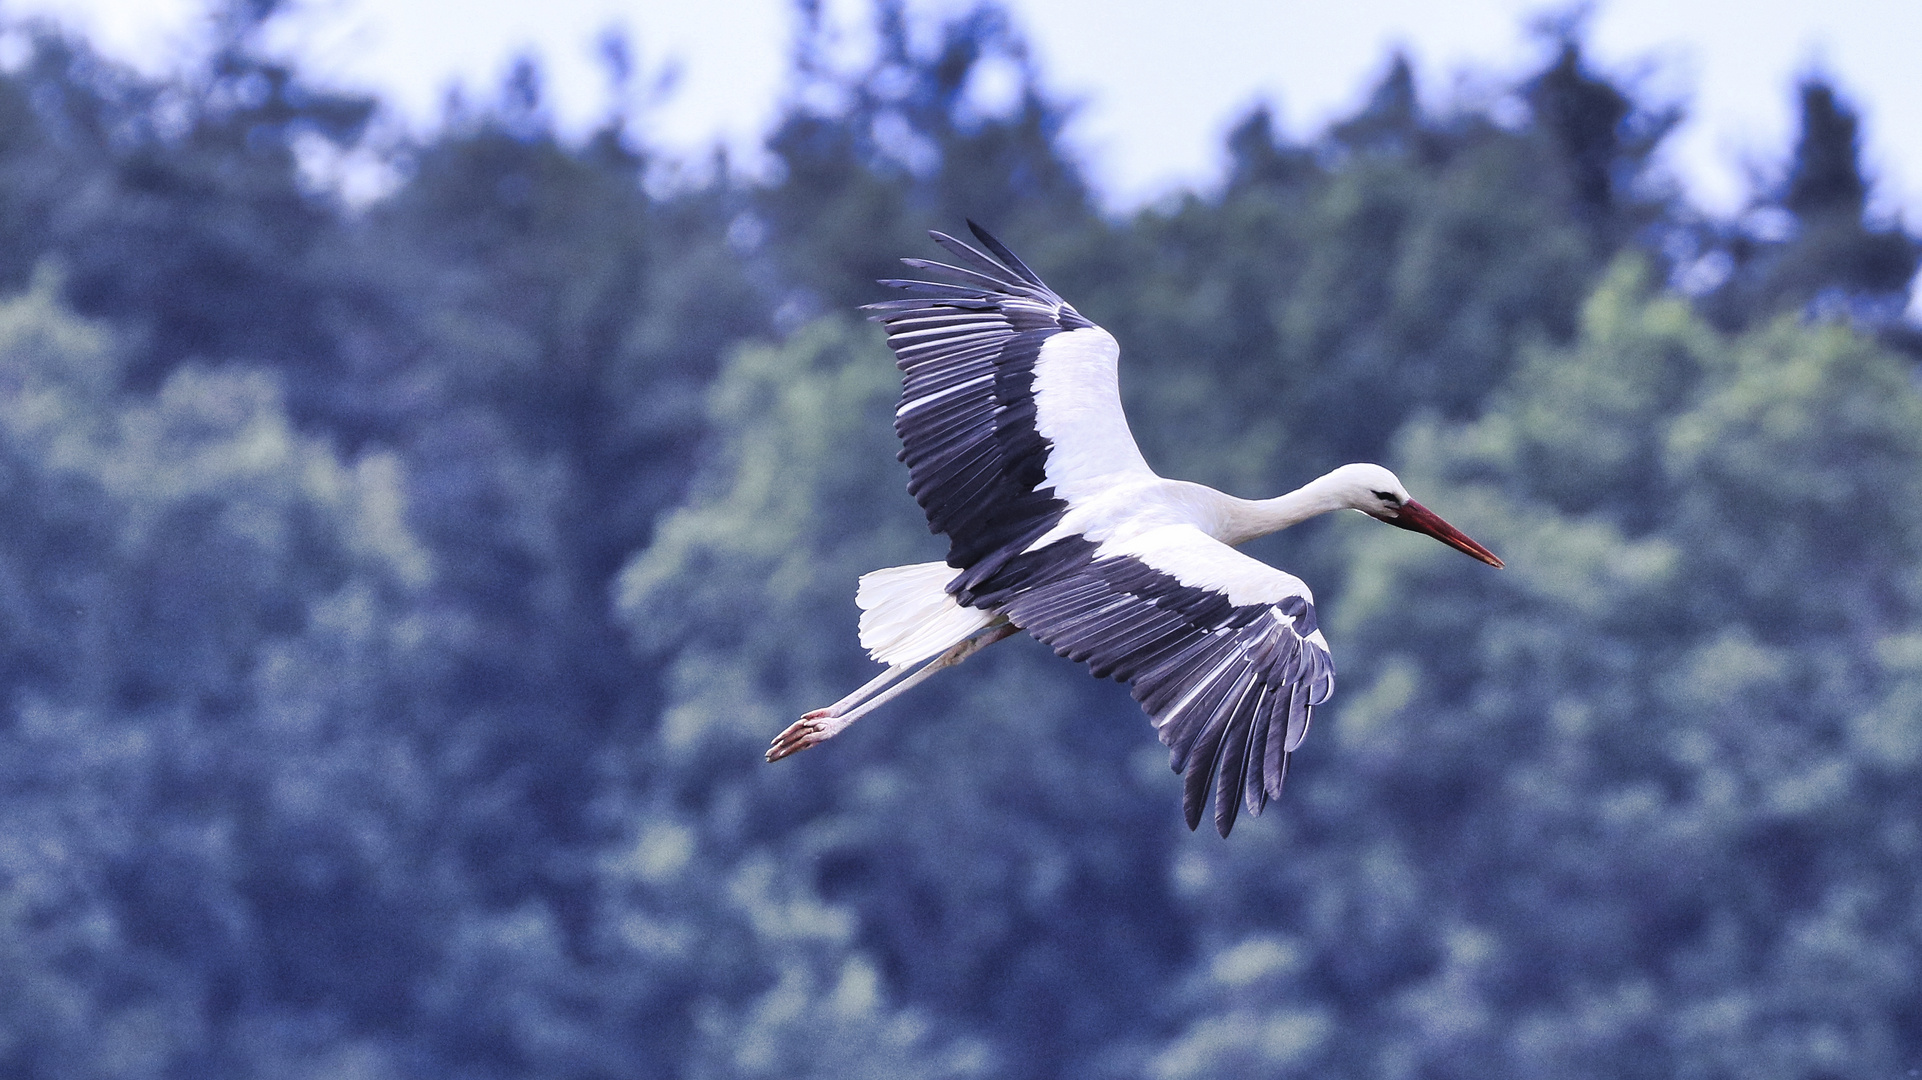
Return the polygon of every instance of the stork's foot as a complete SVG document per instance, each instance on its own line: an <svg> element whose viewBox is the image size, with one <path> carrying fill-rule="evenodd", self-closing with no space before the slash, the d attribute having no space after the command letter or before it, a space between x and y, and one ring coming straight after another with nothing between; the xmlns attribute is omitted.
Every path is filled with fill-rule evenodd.
<svg viewBox="0 0 1922 1080"><path fill-rule="evenodd" d="M766 761L773 762L831 738L845 728L851 719L836 716L832 707L810 711L776 736L766 754Z"/></svg>

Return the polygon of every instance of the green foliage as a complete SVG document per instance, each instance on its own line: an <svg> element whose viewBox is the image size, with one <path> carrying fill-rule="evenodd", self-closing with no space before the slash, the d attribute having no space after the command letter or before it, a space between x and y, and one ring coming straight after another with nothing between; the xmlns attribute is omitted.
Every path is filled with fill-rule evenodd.
<svg viewBox="0 0 1922 1080"><path fill-rule="evenodd" d="M1186 1076L1263 1044L1254 1033L1299 1016L1301 1000L1335 1007L1324 1056L1302 1059L1324 1075L1388 1075L1874 1075L1905 1067L1905 1022L1922 1003L1900 972L1914 955L1912 846L1922 831L1922 802L1891 789L1893 759L1871 748L1917 726L1883 704L1903 688L1899 656L1921 615L1912 580L1922 521L1909 490L1922 460L1922 401L1901 362L1846 330L1779 322L1734 339L1715 334L1676 300L1649 296L1645 270L1627 262L1593 298L1572 347L1534 350L1485 416L1468 425L1415 425L1403 438L1413 484L1510 560L1496 577L1390 536L1354 536L1348 589L1333 634L1354 671L1329 755L1305 761L1284 863L1262 842L1217 853L1194 917L1219 923L1218 974L1256 947L1291 958L1285 1005L1259 1012L1226 1041L1202 1018L1184 1039ZM1210 991L1223 1008L1247 1008L1217 973ZM1287 945L1236 941L1251 920ZM1242 899L1227 913L1209 901L1224 892ZM1374 954L1376 967L1358 973L1355 953ZM1764 1067L1735 1048L1766 1047Z"/></svg>
<svg viewBox="0 0 1922 1080"><path fill-rule="evenodd" d="M1166 800L1140 800L1139 712L1119 689L1063 679L1044 649L1030 642L978 660L939 691L924 689L833 746L770 769L758 760L768 738L801 711L832 701L875 673L856 645L853 582L866 569L939 557L942 549L905 493L890 423L899 381L886 351L867 327L841 316L805 326L779 348L752 345L736 352L716 383L710 409L718 440L692 502L663 521L654 544L630 563L621 578L620 607L641 648L664 664L669 696L652 759L676 766L660 784L702 812L701 850L735 859L773 842L787 873L848 910L881 970L917 1001L1022 1048L996 1075L1049 1075L1071 1054L1096 1055L1107 1041L1134 1038L1127 1016L1148 1007L1146 987L1127 977L1169 969L1181 934L1141 916L1169 901L1153 880L1157 844L1142 841L1171 826ZM1102 994L1079 1002L1062 999L1060 985L1103 986ZM1136 836L1110 828L1116 819L1135 821Z"/></svg>
<svg viewBox="0 0 1922 1080"><path fill-rule="evenodd" d="M1066 120L1009 16L990 4L926 27L882 1L873 59L841 67L817 5L801 5L791 95L769 137L777 176L703 173L657 154L621 105L582 142L555 134L532 59L415 142L383 150L363 140L373 101L324 92L262 47L276 3L221 5L213 49L180 77L146 80L41 27L0 82L0 840L0 1072L26 1077L570 1077L1883 1076L1922 1064L1922 897L1911 880L1922 839L1922 415L1901 307L1918 248L1898 225L1873 219L1856 112L1820 81L1802 88L1803 130L1755 215L1707 223L1647 169L1675 114L1588 63L1571 18L1497 107L1422 104L1413 65L1395 58L1356 114L1292 141L1258 108L1231 133L1222 184L1104 220L1059 135ZM967 216L989 225L1124 345L1123 388L1145 452L1165 472L1263 496L1348 459L1385 460L1428 502L1509 558L1502 573L1355 515L1296 528L1255 550L1311 580L1343 674L1279 801L1227 843L1182 831L1166 756L1129 696L1020 637L906 695L826 747L769 767L760 752L782 725L868 679L851 592L864 571L940 557L892 459L898 376L878 335L848 310ZM383 161L398 188L361 209L316 186L312 161L346 152ZM638 77L615 47L616 90Z"/></svg>
<svg viewBox="0 0 1922 1080"><path fill-rule="evenodd" d="M674 696L687 703L668 710L663 735L669 748L759 738L787 711L788 697L839 697L832 689L861 670L847 660L855 623L849 585L863 570L940 554L911 504L871 497L899 482L889 421L899 385L890 357L862 324L842 315L813 324L794 334L785 346L749 345L737 351L714 384L708 417L714 430L728 435L712 447L711 463L697 482L695 501L665 518L652 545L622 572L618 604L639 647L674 658L668 669Z"/></svg>
<svg viewBox="0 0 1922 1080"><path fill-rule="evenodd" d="M1574 331L1577 310L1622 232L1648 212L1622 195L1644 166L1650 146L1614 137L1572 147L1554 128L1504 129L1474 111L1428 116L1415 104L1411 70L1397 62L1360 113L1314 147L1278 144L1265 113L1256 112L1230 140L1237 160L1224 192L1144 214L1129 234L1088 254L1131 271L1077 283L1072 264L1057 285L1129 345L1125 390L1148 456L1177 474L1243 488L1258 484L1291 487L1342 462L1383 456L1405 421L1428 412L1466 418L1505 377L1523 345L1536 340L1564 340ZM1539 108L1559 123L1581 95L1620 95L1587 71L1572 45L1531 87ZM1558 174L1602 168L1616 186L1560 182Z"/></svg>
<svg viewBox="0 0 1922 1080"><path fill-rule="evenodd" d="M1868 213L1869 182L1861 166L1857 116L1826 81L1811 78L1800 85L1801 128L1782 188L1763 201L1761 220L1776 221L1780 236L1738 231L1725 248L1734 271L1709 299L1708 310L1723 326L1740 327L1798 305L1813 315L1849 321L1916 355L1922 355L1922 335L1902 320L1908 289L1922 261L1922 247L1897 224L1877 222Z"/></svg>
<svg viewBox="0 0 1922 1080"><path fill-rule="evenodd" d="M796 293L786 299L796 317L844 309L871 300L873 279L899 276L901 254L922 247L928 228L958 229L970 217L1011 235L1057 236L1093 224L1089 194L1059 140L1069 110L1043 94L1025 46L1002 9L987 3L940 27L932 50L916 49L901 0L875 0L876 56L856 72L837 72L829 61L832 35L817 6L802 4L794 100L766 141L781 166L782 182L755 194L755 222L769 234L768 254ZM1013 103L1000 111L979 107L971 90L990 59L1012 68L1017 82Z"/></svg>
<svg viewBox="0 0 1922 1080"><path fill-rule="evenodd" d="M348 463L292 429L267 375L180 369L149 399L123 396L113 384L123 360L106 333L60 310L46 276L35 291L0 307L0 371L9 390L0 413L9 527L2 554L8 663L6 944L15 996L0 1025L8 1070L18 1075L162 1075L181 1059L247 1059L245 1040L207 1027L238 1002L281 998L276 982L330 987L322 1016L375 1013L426 945L422 927L382 916L388 910L445 906L416 865L432 852L393 844L420 827L426 794L409 723L414 685L432 666L432 639L410 615L410 599L432 580L435 562L405 527L403 477L390 455ZM258 951L281 959L251 972L240 959Z"/></svg>

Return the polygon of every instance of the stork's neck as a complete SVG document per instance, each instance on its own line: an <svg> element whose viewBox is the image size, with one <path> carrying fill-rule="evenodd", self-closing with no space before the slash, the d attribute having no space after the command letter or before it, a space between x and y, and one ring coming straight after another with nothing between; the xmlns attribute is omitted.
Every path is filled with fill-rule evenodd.
<svg viewBox="0 0 1922 1080"><path fill-rule="evenodd" d="M1339 494L1333 472L1286 494L1267 500L1248 500L1224 495L1217 538L1228 544L1236 545L1279 531L1330 511L1345 508L1351 504Z"/></svg>

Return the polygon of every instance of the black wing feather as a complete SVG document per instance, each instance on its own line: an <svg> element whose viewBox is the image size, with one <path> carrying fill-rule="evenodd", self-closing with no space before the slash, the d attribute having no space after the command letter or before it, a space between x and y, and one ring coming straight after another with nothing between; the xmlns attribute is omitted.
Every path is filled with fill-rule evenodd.
<svg viewBox="0 0 1922 1080"><path fill-rule="evenodd" d="M1057 523L1068 506L1045 486L1049 445L1036 428L1032 391L1034 367L1042 344L1056 333L1093 325L1039 280L1031 269L972 221L969 227L993 255L938 231L929 235L953 256L955 264L906 258L909 267L954 277L953 282L889 279L882 283L926 295L868 305L873 318L884 325L905 381L895 426L903 444L899 457L910 469L909 489L928 516L931 530L949 536L948 563L960 570L990 574ZM954 590L965 598L970 575L958 575Z"/></svg>
<svg viewBox="0 0 1922 1080"><path fill-rule="evenodd" d="M967 223L972 234L1003 264L1012 270L1029 283L1041 289L1046 289L1036 274L1017 256L997 239L970 218Z"/></svg>
<svg viewBox="0 0 1922 1080"><path fill-rule="evenodd" d="M1281 788L1289 756L1304 733L1313 708L1333 693L1332 666L1316 632L1312 600L1291 594L1276 604L1234 604L1218 590L1187 585L1131 555L1101 555L1093 542L1075 536L1011 559L974 587L973 602L1004 614L1065 657L1087 663L1094 673L1127 682L1170 750L1170 766L1184 777L1184 812L1191 829L1197 826L1212 796L1214 823L1226 837L1243 805L1256 815ZM1197 531L1197 542L1215 544Z"/></svg>

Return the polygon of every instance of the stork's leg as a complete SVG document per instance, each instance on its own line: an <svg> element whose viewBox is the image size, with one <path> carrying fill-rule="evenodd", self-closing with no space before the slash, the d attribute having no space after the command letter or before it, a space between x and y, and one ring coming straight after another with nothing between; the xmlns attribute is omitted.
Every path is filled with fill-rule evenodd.
<svg viewBox="0 0 1922 1080"><path fill-rule="evenodd" d="M876 705L897 695L924 679L935 670L957 664L979 650L1011 634L1014 629L1004 617L997 617L994 621L960 641L945 653L923 665L910 682L891 691L878 701L870 703L859 711L864 714ZM866 703L871 696L888 686L909 670L909 664L896 664L851 694L830 706L803 714L802 720L843 717L856 707ZM1008 628L998 633L992 632L1004 627Z"/></svg>
<svg viewBox="0 0 1922 1080"><path fill-rule="evenodd" d="M801 720L840 717L901 677L912 669L912 664L894 664L857 690L830 706L804 714Z"/></svg>
<svg viewBox="0 0 1922 1080"><path fill-rule="evenodd" d="M775 737L765 757L772 762L833 737L860 718L943 669L957 665L978 651L1015 633L1019 628L1003 619L975 633L917 669L904 680L890 687L907 669L905 665L894 666L833 706L808 713Z"/></svg>

